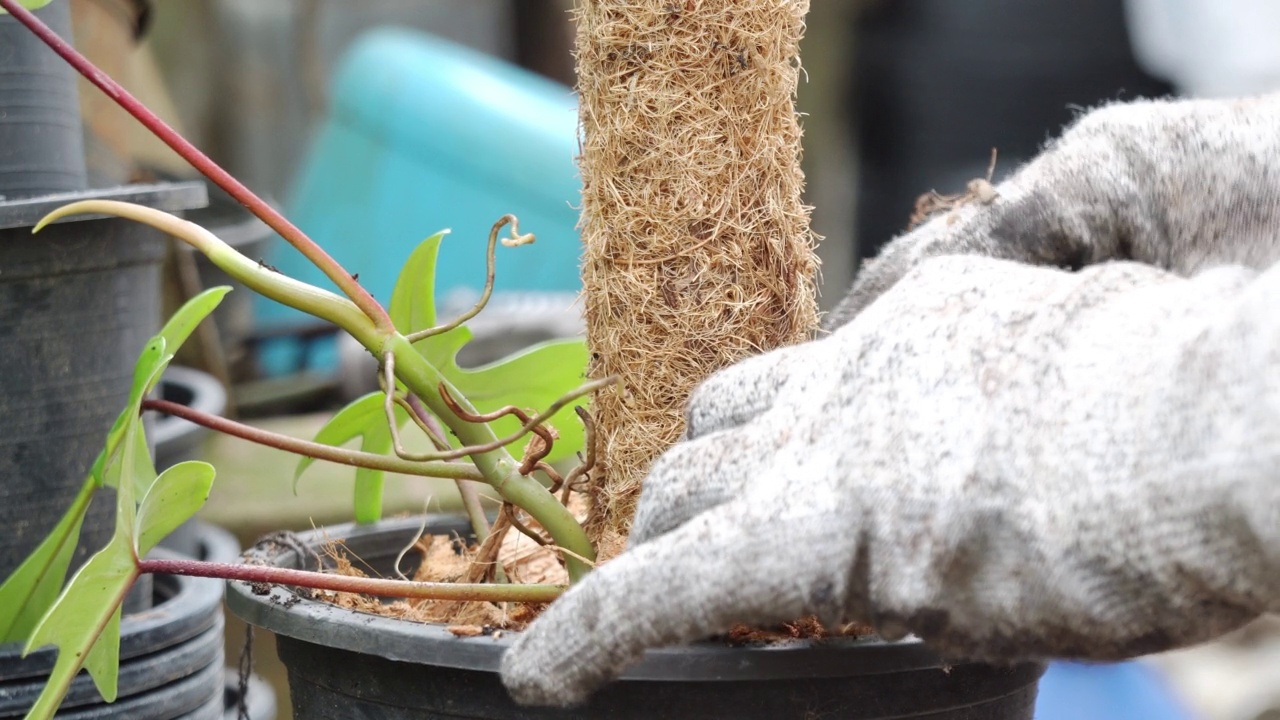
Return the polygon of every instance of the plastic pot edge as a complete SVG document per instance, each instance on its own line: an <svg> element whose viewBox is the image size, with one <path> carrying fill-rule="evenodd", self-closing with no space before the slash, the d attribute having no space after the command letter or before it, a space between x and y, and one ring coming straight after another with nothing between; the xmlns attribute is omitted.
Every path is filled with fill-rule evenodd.
<svg viewBox="0 0 1280 720"><path fill-rule="evenodd" d="M393 660L461 669L497 672L503 654L519 633L508 631L475 637L457 637L440 624L417 623L344 609L324 602L304 599L283 588L274 587L265 595L257 595L247 583L229 581L226 601L231 611L246 622L290 638ZM946 667L946 663L916 638L892 643L873 637L783 641L766 645L734 646L710 641L652 650L619 677L623 680L687 681L787 679L868 675ZM327 539L344 539L350 544L373 535L417 532L421 520L409 517L362 526L352 524L335 526L297 535L303 543L312 547ZM466 520L457 516L428 516L429 533L467 532ZM269 555L258 554L256 558L280 567L298 567L298 559L291 549Z"/></svg>

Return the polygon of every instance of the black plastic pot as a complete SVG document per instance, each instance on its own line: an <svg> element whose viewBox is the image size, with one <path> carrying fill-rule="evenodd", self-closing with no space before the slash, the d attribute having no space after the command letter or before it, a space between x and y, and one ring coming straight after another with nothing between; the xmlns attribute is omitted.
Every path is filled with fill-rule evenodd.
<svg viewBox="0 0 1280 720"><path fill-rule="evenodd" d="M73 70L12 16L0 15L0 95L0 184L0 200L82 190L87 186L79 105ZM35 12L37 16L64 38L71 38L70 2L55 2Z"/></svg>
<svg viewBox="0 0 1280 720"><path fill-rule="evenodd" d="M973 664L947 667L919 642L887 643L874 638L780 643L764 647L733 647L712 642L651 651L616 682L597 693L588 706L569 711L522 708L512 702L497 677L499 662L514 633L468 638L455 637L442 626L401 621L347 610L298 597L280 587L258 596L244 583L230 583L228 597L230 610L248 622L276 633L279 655L288 668L294 715L300 720L443 718L531 719L544 718L904 718L1013 720L1031 718L1042 665L1030 664L1005 669ZM418 530L419 520L407 519L366 526L339 526L302 536L303 542L314 546L329 538L342 539L353 554L383 572ZM299 567L299 559L293 551L280 549L263 556L267 562L284 567ZM429 524L432 532L466 532L465 521L442 517Z"/></svg>
<svg viewBox="0 0 1280 720"><path fill-rule="evenodd" d="M153 605L148 611L124 615L121 625L119 695L113 704L103 702L87 673L76 676L57 717L144 720L200 719L221 720L224 708L222 584L214 580L167 576L154 578ZM37 698L57 657L54 648L43 648L22 659L20 643L0 645L0 718L22 717Z"/></svg>
<svg viewBox="0 0 1280 720"><path fill-rule="evenodd" d="M31 227L48 212L69 202L94 198L126 200L169 211L182 211L205 203L205 188L200 182L129 187L0 202L0 347L7 349L0 354L0 528L0 577L6 577L40 542L73 500L113 421L127 400L134 363L144 343L159 327L159 263L164 251L164 235L131 220L76 217L52 225L33 237ZM85 547L99 549L110 535L115 513L109 492L93 502L84 525Z"/></svg>

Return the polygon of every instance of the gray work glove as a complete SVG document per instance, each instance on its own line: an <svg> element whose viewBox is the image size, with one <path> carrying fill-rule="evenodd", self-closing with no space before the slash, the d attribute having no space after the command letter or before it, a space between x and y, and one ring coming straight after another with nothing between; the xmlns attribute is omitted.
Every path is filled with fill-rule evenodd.
<svg viewBox="0 0 1280 720"><path fill-rule="evenodd" d="M1004 182L984 191L893 241L861 270L848 297L825 319L828 328L845 323L925 258L951 254L972 254L1075 269L1107 260L1126 259L1147 263L1185 275L1222 263L1237 263L1261 269L1280 258L1280 93L1259 99L1147 101L1110 105L1088 113L1036 158Z"/></svg>
<svg viewBox="0 0 1280 720"><path fill-rule="evenodd" d="M815 613L828 621L868 621L888 640L914 633L952 659L1007 660L1044 657L1117 659L1195 643L1229 631L1264 612L1280 610L1280 265L1260 277L1240 267L1211 270L1189 281L1133 262L1099 265L1076 274L975 257L947 257L926 262L852 322L824 339L766 354L715 374L696 391L689 408L688 438L657 460L646 482L628 550L590 574L535 621L504 658L503 681L520 702L558 705L578 702L650 647L687 642L725 631L734 623L768 624Z"/></svg>
<svg viewBox="0 0 1280 720"><path fill-rule="evenodd" d="M1280 268L1255 279L1243 268L1221 268L1187 280L1133 263L1100 265L1074 274L973 257L919 261L948 251L995 255L1046 264L1084 265L1111 257L1134 257L1187 274L1224 259L1265 267L1277 257L1280 109L1274 99L1241 103L1139 104L1096 111L1009 183L991 203L971 203L896 241L858 283L839 320L849 320L883 290L906 278L852 322L824 339L756 357L708 379L689 407L689 439L659 459L647 481L628 550L557 601L517 643L504 662L504 679L517 700L545 704L573 704L650 647L702 638L738 622L770 623L816 612L825 618L869 621L890 640L912 631L954 658L1126 657L1208 639L1280 604L1280 281ZM1214 124L1226 118L1242 121L1235 129Z"/></svg>

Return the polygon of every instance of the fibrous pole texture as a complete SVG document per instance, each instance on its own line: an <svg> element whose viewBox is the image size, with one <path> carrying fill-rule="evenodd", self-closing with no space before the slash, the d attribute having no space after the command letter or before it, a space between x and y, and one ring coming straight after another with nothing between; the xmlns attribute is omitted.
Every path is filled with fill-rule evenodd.
<svg viewBox="0 0 1280 720"><path fill-rule="evenodd" d="M600 392L593 405L598 428L599 457L591 487L590 529L605 557L621 548L649 463L682 434L684 406L693 387L708 374L747 356L808 338L817 323L815 241L801 196L800 129L794 105L807 0L583 0L576 8L581 137L583 280L592 377L618 376L621 382Z"/></svg>

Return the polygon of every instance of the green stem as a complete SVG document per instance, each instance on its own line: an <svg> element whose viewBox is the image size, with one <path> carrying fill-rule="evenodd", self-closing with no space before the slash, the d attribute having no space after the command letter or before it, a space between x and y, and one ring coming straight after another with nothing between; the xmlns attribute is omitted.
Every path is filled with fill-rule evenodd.
<svg viewBox="0 0 1280 720"><path fill-rule="evenodd" d="M331 322L346 330L367 347L381 343L380 335L371 320L351 301L335 294L288 277L246 257L203 227L158 210L124 202L104 200L92 200L72 203L57 209L45 216L32 230L37 233L48 224L64 217L82 213L103 214L132 219L183 240L208 257L212 263L249 288L271 299Z"/></svg>
<svg viewBox="0 0 1280 720"><path fill-rule="evenodd" d="M587 559L595 559L595 551L581 526L558 500L532 477L520 475L517 470L518 464L504 448L472 455L471 459L490 485L507 501L526 511L545 528L558 546ZM456 401L468 412L476 412L459 392L432 366L418 353L404 336L397 334L390 337L379 351L395 353L398 378L427 405L430 410L448 426L464 445L485 445L495 441L495 436L488 423L472 423L461 420L444 403L436 389L444 383ZM571 582L575 582L589 572L589 565L566 553L566 566Z"/></svg>

